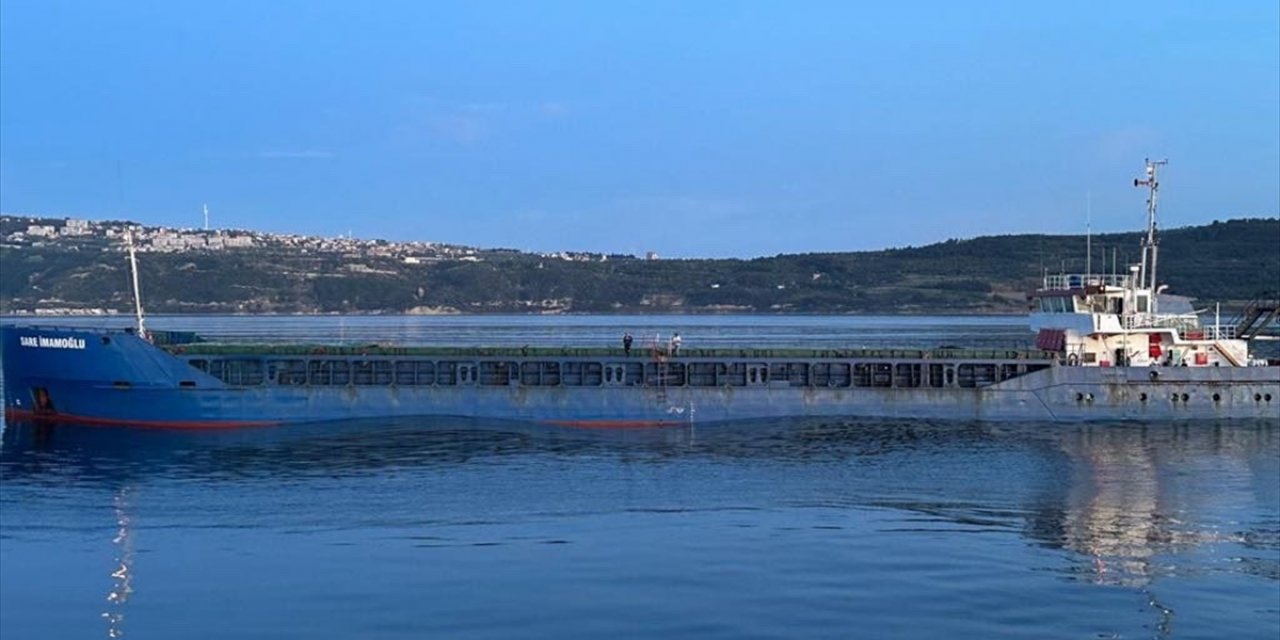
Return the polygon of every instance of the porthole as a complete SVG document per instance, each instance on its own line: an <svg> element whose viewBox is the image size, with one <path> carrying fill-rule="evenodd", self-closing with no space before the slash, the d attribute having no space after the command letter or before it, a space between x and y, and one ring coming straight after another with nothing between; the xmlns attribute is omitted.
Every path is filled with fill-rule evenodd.
<svg viewBox="0 0 1280 640"><path fill-rule="evenodd" d="M1171 393L1171 400L1176 403L1179 399L1179 395L1177 393L1173 393L1172 395Z"/></svg>
<svg viewBox="0 0 1280 640"><path fill-rule="evenodd" d="M1139 398L1141 402L1147 402L1148 398L1147 394L1144 392L1139 395Z"/></svg>
<svg viewBox="0 0 1280 640"><path fill-rule="evenodd" d="M1264 400L1269 403L1272 399L1271 393L1270 395L1269 393L1264 395Z"/></svg>
<svg viewBox="0 0 1280 640"><path fill-rule="evenodd" d="M1084 399L1084 394L1082 393L1077 393L1077 397L1076 398L1077 402L1082 402Z"/></svg>
<svg viewBox="0 0 1280 640"><path fill-rule="evenodd" d="M1091 393L1089 393L1085 395L1085 400L1090 403L1092 403L1094 399L1094 395Z"/></svg>
<svg viewBox="0 0 1280 640"><path fill-rule="evenodd" d="M1184 403L1189 400L1189 396L1186 392L1181 395L1181 399Z"/></svg>
<svg viewBox="0 0 1280 640"><path fill-rule="evenodd" d="M1254 396L1255 402L1261 402L1262 400L1262 395L1256 392Z"/></svg>
<svg viewBox="0 0 1280 640"><path fill-rule="evenodd" d="M1212 397L1213 401L1217 403L1221 401L1221 397L1219 393L1214 393Z"/></svg>

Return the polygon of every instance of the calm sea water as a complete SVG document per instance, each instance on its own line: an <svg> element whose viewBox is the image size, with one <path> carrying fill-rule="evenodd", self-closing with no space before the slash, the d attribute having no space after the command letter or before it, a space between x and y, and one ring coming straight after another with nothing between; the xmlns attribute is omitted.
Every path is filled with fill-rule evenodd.
<svg viewBox="0 0 1280 640"><path fill-rule="evenodd" d="M787 420L643 430L599 431L452 419L414 419L203 433L9 424L0 447L0 638L563 638L567 637L758 638L1280 638L1280 423L1048 425L865 420ZM682 331L687 343L756 344L790 340L818 344L991 344L1025 339L1025 327L1010 319L790 318L477 318L157 319L153 322L247 336L346 334L353 341L399 338L507 344L613 341L623 326L635 333Z"/></svg>

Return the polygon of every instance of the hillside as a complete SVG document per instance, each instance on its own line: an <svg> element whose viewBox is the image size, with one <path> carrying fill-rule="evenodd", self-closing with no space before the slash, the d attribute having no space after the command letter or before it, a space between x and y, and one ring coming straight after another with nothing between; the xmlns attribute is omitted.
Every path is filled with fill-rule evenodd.
<svg viewBox="0 0 1280 640"><path fill-rule="evenodd" d="M417 260L377 251L297 249L273 244L215 251L152 252L139 255L143 297L149 311L157 313L417 313L626 312L649 313L1019 313L1025 310L1025 292L1034 288L1043 272L1084 271L1084 236L1009 235L949 241L922 247L863 252L799 254L754 259L645 260L624 256L600 256L586 261L505 251L476 251ZM1280 289L1280 219L1244 219L1162 231L1159 270L1172 292L1195 297L1203 304L1244 302L1260 291ZM117 241L87 239L77 242L11 243L0 246L0 311L10 313L52 309L130 309L128 265ZM1139 257L1139 233L1095 235L1093 270L1111 270L1114 254L1123 266Z"/></svg>

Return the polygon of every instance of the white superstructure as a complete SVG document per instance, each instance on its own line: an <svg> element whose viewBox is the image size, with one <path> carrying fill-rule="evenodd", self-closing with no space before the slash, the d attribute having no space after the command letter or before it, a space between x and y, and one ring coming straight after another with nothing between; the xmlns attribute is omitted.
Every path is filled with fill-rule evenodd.
<svg viewBox="0 0 1280 640"><path fill-rule="evenodd" d="M1134 180L1134 185L1148 187L1148 225L1143 239L1141 264L1131 266L1128 273L1103 275L1085 273L1045 276L1041 288L1029 296L1035 305L1029 317L1032 330L1038 332L1037 347L1061 353L1064 364L1091 367L1131 366L1242 367L1265 364L1250 357L1247 336L1236 329L1260 328L1275 317L1276 309L1264 307L1247 310L1255 315L1247 325L1204 324L1186 297L1163 294L1165 286L1157 284L1156 206L1159 186L1158 171L1167 162L1146 160L1146 178Z"/></svg>

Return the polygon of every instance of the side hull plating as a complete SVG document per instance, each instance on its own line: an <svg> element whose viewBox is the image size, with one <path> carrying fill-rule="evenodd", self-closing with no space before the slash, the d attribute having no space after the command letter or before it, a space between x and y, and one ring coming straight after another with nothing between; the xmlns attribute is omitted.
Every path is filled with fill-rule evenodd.
<svg viewBox="0 0 1280 640"><path fill-rule="evenodd" d="M107 424L174 427L243 426L391 416L441 415L537 421L586 427L641 426L793 416L859 416L1008 421L1019 420L1167 420L1261 418L1280 419L1280 367L1205 368L1071 367L1056 364L965 387L951 382L934 388L920 381L899 387L896 380L883 386L773 380L755 386L699 386L638 383L594 386L525 385L515 376L501 385L455 384L450 386L277 384L272 380L236 387L192 365L189 357L174 355L128 333L40 329L0 326L4 379L4 406L9 417ZM855 366L836 357L811 362ZM694 356L680 362L699 362Z"/></svg>

